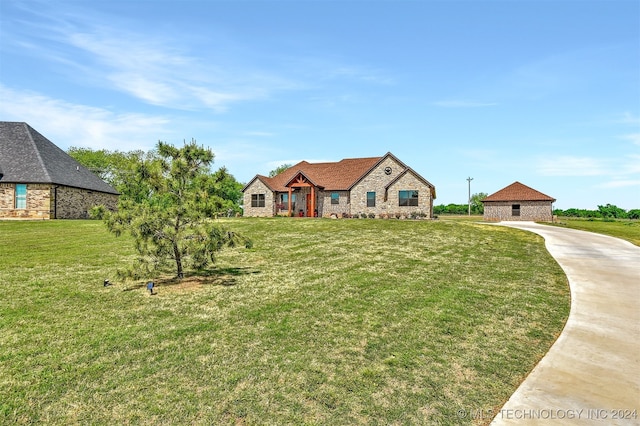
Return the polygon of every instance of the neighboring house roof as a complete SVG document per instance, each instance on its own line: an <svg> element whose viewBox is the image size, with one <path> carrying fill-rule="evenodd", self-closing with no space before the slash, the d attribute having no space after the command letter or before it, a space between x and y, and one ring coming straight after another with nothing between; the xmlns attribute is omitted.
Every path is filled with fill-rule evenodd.
<svg viewBox="0 0 640 426"><path fill-rule="evenodd" d="M2 182L17 183L48 183L80 188L106 193L119 194L116 190L93 173L87 169L50 141L27 124L23 122L0 122L0 166Z"/></svg>
<svg viewBox="0 0 640 426"><path fill-rule="evenodd" d="M556 199L540 192L517 181L512 184L490 195L481 201L484 202L509 201L548 201L555 202Z"/></svg>

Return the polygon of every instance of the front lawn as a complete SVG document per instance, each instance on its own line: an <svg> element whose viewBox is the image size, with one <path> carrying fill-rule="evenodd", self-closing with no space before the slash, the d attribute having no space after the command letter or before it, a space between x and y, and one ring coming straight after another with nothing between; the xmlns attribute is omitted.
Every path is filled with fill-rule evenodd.
<svg viewBox="0 0 640 426"><path fill-rule="evenodd" d="M569 289L563 272L546 251L541 237L514 229L468 222L349 219L221 219L222 223L253 238L254 248L220 252L217 267L205 277L185 279L182 283L159 281L156 296L150 296L142 283L119 283L103 288L103 280L132 255L131 240L110 236L99 221L0 222L0 366L0 423L95 424L455 424L487 423L553 343L569 314Z"/></svg>
<svg viewBox="0 0 640 426"><path fill-rule="evenodd" d="M606 219L602 219L596 218L586 219L570 218L562 217L553 225L599 233L627 240L636 245L640 246L640 220Z"/></svg>

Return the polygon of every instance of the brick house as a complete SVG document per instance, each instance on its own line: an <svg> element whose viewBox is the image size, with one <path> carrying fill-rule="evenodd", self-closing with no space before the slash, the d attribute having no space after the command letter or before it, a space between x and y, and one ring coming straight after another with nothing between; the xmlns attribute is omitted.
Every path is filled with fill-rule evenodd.
<svg viewBox="0 0 640 426"><path fill-rule="evenodd" d="M392 154L388 153L381 157L344 159L338 162L312 163L303 161L272 177L257 175L243 188L244 198L244 215L269 217L280 214L285 215L329 217L362 214L380 216L406 216L417 214L430 219L433 215L433 201L436 197L435 187Z"/></svg>
<svg viewBox="0 0 640 426"><path fill-rule="evenodd" d="M46 138L24 122L0 122L0 218L31 219L64 219L87 218L89 209L96 205L103 205L109 209L115 209L119 195L116 190L80 164Z"/></svg>
<svg viewBox="0 0 640 426"><path fill-rule="evenodd" d="M516 181L512 184L490 195L482 200L484 207L484 221L552 221L553 217L553 209L552 204L557 200L549 196Z"/></svg>

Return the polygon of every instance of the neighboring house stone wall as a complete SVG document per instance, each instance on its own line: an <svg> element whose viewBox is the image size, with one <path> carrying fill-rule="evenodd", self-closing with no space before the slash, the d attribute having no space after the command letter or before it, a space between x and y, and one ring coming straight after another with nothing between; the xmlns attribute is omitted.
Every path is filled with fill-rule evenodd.
<svg viewBox="0 0 640 426"><path fill-rule="evenodd" d="M552 203L549 201L509 201L501 202L484 202L484 213L483 218L487 221L552 221L553 217L552 212ZM520 216L514 216L513 214L513 205L519 205Z"/></svg>
<svg viewBox="0 0 640 426"><path fill-rule="evenodd" d="M51 184L27 184L26 209L15 209L15 184L11 183L4 183L0 185L0 218L31 219L51 219Z"/></svg>
<svg viewBox="0 0 640 426"><path fill-rule="evenodd" d="M83 189L64 186L55 186L51 188L52 200L52 217L59 219L84 219L89 218L89 212L92 207L99 205L103 205L110 210L115 210L117 206L118 195L105 193Z"/></svg>
<svg viewBox="0 0 640 426"><path fill-rule="evenodd" d="M11 184L0 184L0 217L4 217L7 211L13 208L14 204L14 186Z"/></svg>
<svg viewBox="0 0 640 426"><path fill-rule="evenodd" d="M275 213L275 199L274 194L260 179L255 179L245 191L243 198L244 216L261 217L272 217ZM263 194L265 197L265 207L252 207L252 195Z"/></svg>
<svg viewBox="0 0 640 426"><path fill-rule="evenodd" d="M15 209L15 184L5 183L0 185L0 218L35 219L73 219L88 218L88 212L94 205L103 205L110 210L115 210L117 206L118 195L105 193L82 189L48 184L27 184L26 209Z"/></svg>

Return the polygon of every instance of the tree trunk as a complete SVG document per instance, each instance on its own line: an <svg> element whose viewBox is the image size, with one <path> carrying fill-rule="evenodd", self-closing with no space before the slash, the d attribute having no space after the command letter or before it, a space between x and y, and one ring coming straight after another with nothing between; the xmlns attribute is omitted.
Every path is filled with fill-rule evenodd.
<svg viewBox="0 0 640 426"><path fill-rule="evenodd" d="M176 261L177 274L177 278L180 279L184 278L181 256L179 248L177 242L174 241L173 245L175 261Z"/></svg>
<svg viewBox="0 0 640 426"><path fill-rule="evenodd" d="M172 242L173 246L174 256L176 262L177 274L177 279L182 279L184 276L182 262L181 255L178 243L179 239L179 235L180 217L177 217L175 225L175 230L174 241Z"/></svg>

